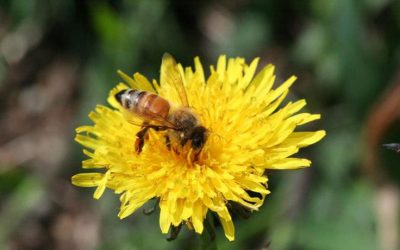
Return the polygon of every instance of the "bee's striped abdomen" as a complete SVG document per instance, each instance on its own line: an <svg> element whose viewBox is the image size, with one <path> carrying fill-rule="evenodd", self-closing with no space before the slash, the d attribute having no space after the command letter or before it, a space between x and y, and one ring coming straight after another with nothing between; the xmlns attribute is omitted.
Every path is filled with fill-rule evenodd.
<svg viewBox="0 0 400 250"><path fill-rule="evenodd" d="M169 102L161 97L153 93L145 91L132 89L129 89L118 92L115 96L117 100L121 105L121 106L130 111L146 119L152 120L152 118L159 117L166 119L168 116L170 108Z"/></svg>

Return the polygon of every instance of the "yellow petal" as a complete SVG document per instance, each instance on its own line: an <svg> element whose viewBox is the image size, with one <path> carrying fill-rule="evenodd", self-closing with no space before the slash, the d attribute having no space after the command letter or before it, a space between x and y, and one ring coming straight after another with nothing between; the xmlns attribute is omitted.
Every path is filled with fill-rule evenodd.
<svg viewBox="0 0 400 250"><path fill-rule="evenodd" d="M168 232L171 225L171 222L167 205L166 204L164 201L161 201L160 204L160 218L159 223L160 221L160 227L163 234L169 233Z"/></svg>
<svg viewBox="0 0 400 250"><path fill-rule="evenodd" d="M265 167L268 169L296 169L310 166L311 165L311 161L301 158L288 158L279 160L273 162L271 166Z"/></svg>
<svg viewBox="0 0 400 250"><path fill-rule="evenodd" d="M298 125L301 125L317 120L321 118L322 117L318 114L300 113L302 114L298 114L290 117L287 119L294 122Z"/></svg>
<svg viewBox="0 0 400 250"><path fill-rule="evenodd" d="M275 67L271 64L265 66L256 76L249 86L250 88L254 88L256 94L262 92L263 94L264 95L269 92L273 85L274 75L273 76Z"/></svg>
<svg viewBox="0 0 400 250"><path fill-rule="evenodd" d="M218 73L220 77L225 75L226 65L226 57L225 55L221 55L218 59L217 66L217 73Z"/></svg>
<svg viewBox="0 0 400 250"><path fill-rule="evenodd" d="M235 237L235 230L234 225L232 221L233 220L225 220L224 218L220 217L219 218L224 231L224 233L226 237L229 241L233 241Z"/></svg>
<svg viewBox="0 0 400 250"><path fill-rule="evenodd" d="M327 133L323 130L318 130L320 131L310 132L295 132L286 138L286 140L280 145L285 146L289 146L305 147L315 143L321 140L326 134Z"/></svg>
<svg viewBox="0 0 400 250"><path fill-rule="evenodd" d="M133 88L142 90L150 92L158 92L158 88L159 88L157 84L154 85L150 83L150 81L144 76L139 73L136 73L133 75L135 83L136 84Z"/></svg>
<svg viewBox="0 0 400 250"><path fill-rule="evenodd" d="M72 184L82 187L94 187L100 184L104 175L105 174L97 173L80 173L82 174L77 174L72 177Z"/></svg>
<svg viewBox="0 0 400 250"><path fill-rule="evenodd" d="M198 201L194 203L193 208L192 221L194 229L197 233L201 234L203 231L203 205L199 199Z"/></svg>
<svg viewBox="0 0 400 250"><path fill-rule="evenodd" d="M292 76L288 79L281 85L276 89L273 91L271 93L269 98L272 100L274 100L283 93L290 88L290 86L294 83L297 78L298 77Z"/></svg>
<svg viewBox="0 0 400 250"><path fill-rule="evenodd" d="M195 63L195 69L196 75L198 75L200 79L200 80L203 84L205 82L204 73L203 67L200 61L199 57L195 57L194 61Z"/></svg>
<svg viewBox="0 0 400 250"><path fill-rule="evenodd" d="M253 78L255 72L259 61L259 58L255 58L251 63L249 66L244 69L244 75L241 81L239 82L238 87L241 89L245 89L250 83Z"/></svg>

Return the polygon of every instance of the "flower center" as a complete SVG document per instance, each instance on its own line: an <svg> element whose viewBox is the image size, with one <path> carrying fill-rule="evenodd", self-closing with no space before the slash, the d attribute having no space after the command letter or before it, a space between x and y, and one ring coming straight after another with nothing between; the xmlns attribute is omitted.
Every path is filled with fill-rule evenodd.
<svg viewBox="0 0 400 250"><path fill-rule="evenodd" d="M206 149L203 147L199 148L193 145L193 140L187 140L183 147L181 144L180 133L175 134L176 130L171 133L171 131L158 131L150 130L148 139L145 144L150 153L154 154L155 149L158 149L160 156L166 159L172 159L174 158L187 164L184 164L190 167L192 167L195 163L201 166L204 162L206 153Z"/></svg>

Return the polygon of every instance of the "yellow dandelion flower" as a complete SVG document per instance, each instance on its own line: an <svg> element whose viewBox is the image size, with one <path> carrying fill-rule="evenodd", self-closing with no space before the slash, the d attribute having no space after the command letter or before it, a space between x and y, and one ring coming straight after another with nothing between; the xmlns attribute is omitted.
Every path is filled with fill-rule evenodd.
<svg viewBox="0 0 400 250"><path fill-rule="evenodd" d="M120 195L121 207L118 215L121 219L129 216L151 199L159 200L160 216L159 221L162 233L168 233L171 227L178 227L184 223L200 235L203 231L203 222L209 210L218 216L226 236L230 241L234 240L234 226L229 208L230 201L236 203L254 212L263 204L265 196L269 193L265 171L269 169L295 169L310 166L311 162L307 159L292 157L301 148L316 143L325 136L325 131L321 130L313 132L295 132L296 127L320 118L320 114L298 113L306 104L305 99L281 105L296 77L292 76L278 87L273 89L275 78L273 65L268 65L255 74L259 59L254 59L250 64L246 64L244 58L233 58L219 57L216 67L210 66L210 75L207 79L198 57L194 58L194 69L177 64L171 64L172 57L165 55L161 67L161 75L171 77L161 77L160 83L148 81L143 75L136 73L131 77L119 72L125 83L120 83L109 94L108 101L111 107L99 105L88 115L95 125L78 127L76 140L86 148L82 151L88 157L81 166L86 169L104 169L98 172L78 174L72 177L72 184L83 187L97 187L94 193L94 198L99 199L107 187ZM116 94L128 88L154 92L176 106L182 105L180 93L176 89L174 80L180 80L185 88L190 108L197 116L202 125L207 129L207 139L198 154L192 152L194 142L189 142L184 145L167 145L165 139L169 129L163 131L149 129L141 153L135 152L136 135L141 128L127 119L126 111L115 98Z"/></svg>

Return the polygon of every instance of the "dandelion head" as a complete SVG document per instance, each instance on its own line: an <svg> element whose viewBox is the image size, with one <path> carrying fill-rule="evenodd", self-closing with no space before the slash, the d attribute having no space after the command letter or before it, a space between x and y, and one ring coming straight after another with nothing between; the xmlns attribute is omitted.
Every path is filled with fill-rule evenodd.
<svg viewBox="0 0 400 250"><path fill-rule="evenodd" d="M210 73L207 78L198 57L194 59L194 68L175 64L171 56L166 55L162 60L160 81L150 81L138 72L131 76L119 72L124 81L111 90L108 99L109 106L97 106L89 115L94 125L77 127L76 141L84 146L84 154L88 157L81 165L90 172L77 174L72 177L72 184L83 187L95 187L94 198L99 199L107 187L120 196L121 206L118 216L122 219L130 215L151 200L157 200L160 211L159 223L162 233L185 224L200 235L204 228L203 222L208 212L213 213L219 218L225 234L229 240L234 240L234 226L230 210L230 204L235 203L251 211L258 211L268 193L266 169L296 169L310 166L311 160L292 156L302 148L318 142L325 136L325 131L298 131L297 127L320 118L320 114L312 114L300 111L306 104L305 99L282 104L296 78L293 76L274 89L274 65L267 65L256 73L258 58L247 64L243 58L229 58L220 55L216 66L210 66ZM120 101L122 93L128 89L137 90L167 100L170 105L169 113L163 126L157 117L154 122L144 116L134 116L130 113L145 112L128 108ZM174 128L181 120L181 115L193 114L192 124L188 125L192 130ZM151 123L146 131L139 153L137 151L138 135L143 129L143 122ZM177 81L182 86L177 88Z"/></svg>

